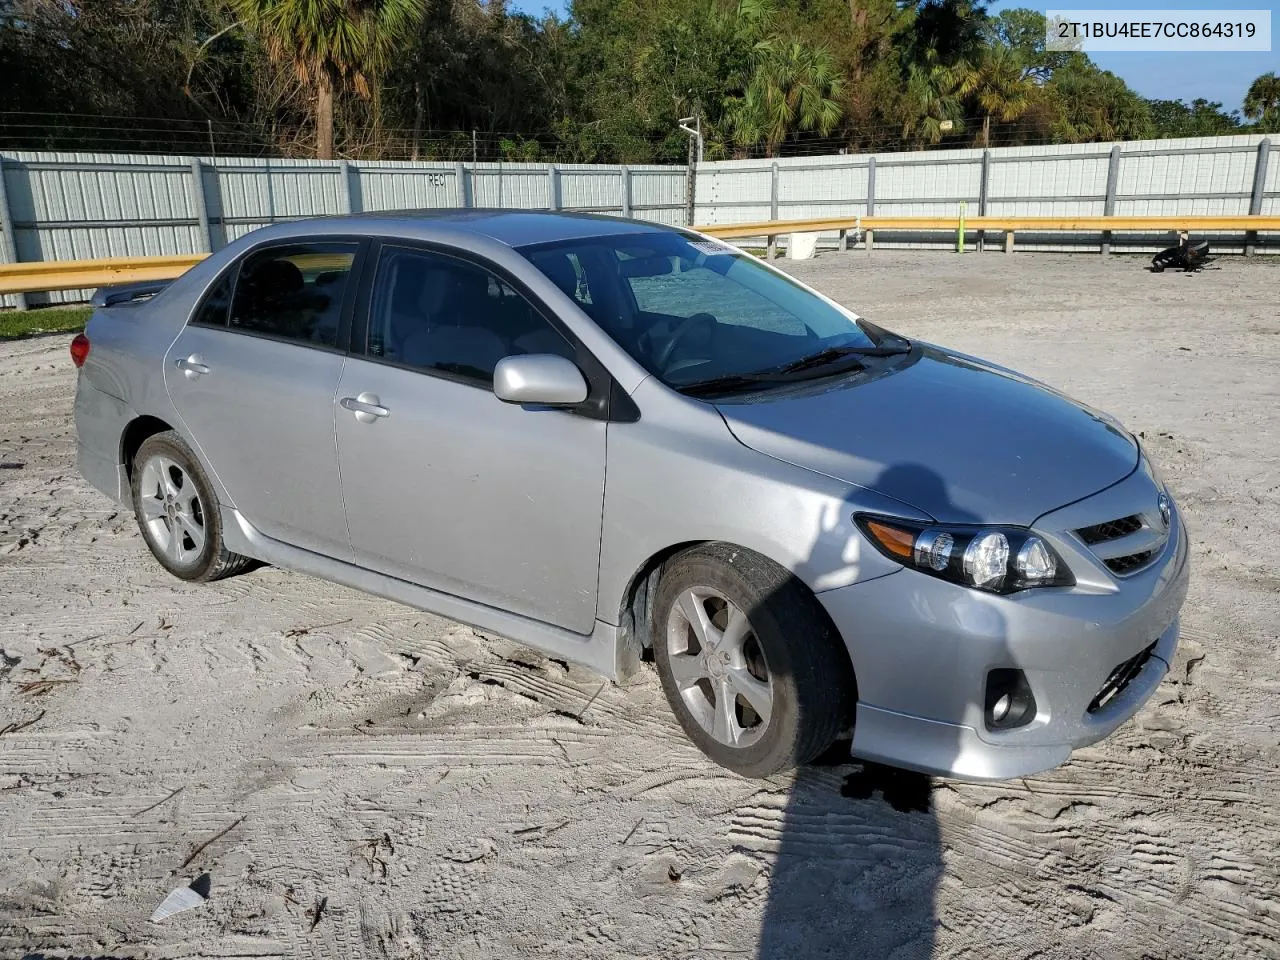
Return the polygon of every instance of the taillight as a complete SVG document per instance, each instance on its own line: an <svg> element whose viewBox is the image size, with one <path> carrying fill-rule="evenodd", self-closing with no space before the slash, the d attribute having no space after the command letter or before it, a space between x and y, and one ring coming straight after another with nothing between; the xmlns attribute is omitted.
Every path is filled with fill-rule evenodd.
<svg viewBox="0 0 1280 960"><path fill-rule="evenodd" d="M70 352L73 363L78 368L82 367L90 352L90 341L84 333L80 333L73 340L70 345Z"/></svg>

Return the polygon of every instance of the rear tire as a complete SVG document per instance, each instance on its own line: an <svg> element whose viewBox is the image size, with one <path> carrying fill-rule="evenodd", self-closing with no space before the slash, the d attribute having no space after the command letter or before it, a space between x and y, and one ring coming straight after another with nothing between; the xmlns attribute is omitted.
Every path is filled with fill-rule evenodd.
<svg viewBox="0 0 1280 960"><path fill-rule="evenodd" d="M669 561L662 573L652 608L650 627L655 661L668 702L687 735L713 761L745 777L763 777L814 760L851 724L856 693L853 671L841 639L810 591L788 572L755 553L725 544L712 544L691 549Z"/></svg>
<svg viewBox="0 0 1280 960"><path fill-rule="evenodd" d="M155 558L171 574L183 580L205 582L220 579L241 572L253 563L252 559L228 551L223 543L220 511L210 483L188 445L176 432L168 431L149 436L141 445L132 465L131 490L135 516L144 539Z"/></svg>

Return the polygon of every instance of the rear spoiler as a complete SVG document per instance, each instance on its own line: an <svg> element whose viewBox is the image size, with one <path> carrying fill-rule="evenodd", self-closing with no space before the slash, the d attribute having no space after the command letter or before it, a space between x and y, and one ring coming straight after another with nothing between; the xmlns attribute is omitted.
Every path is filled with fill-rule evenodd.
<svg viewBox="0 0 1280 960"><path fill-rule="evenodd" d="M149 299L170 285L173 280L158 280L98 288L91 298L90 305L95 308L104 308L124 304L141 302Z"/></svg>

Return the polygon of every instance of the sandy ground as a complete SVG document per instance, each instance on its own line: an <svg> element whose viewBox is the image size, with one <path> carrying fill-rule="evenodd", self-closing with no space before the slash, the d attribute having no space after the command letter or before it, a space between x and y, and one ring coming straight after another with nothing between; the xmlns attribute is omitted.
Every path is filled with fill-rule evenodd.
<svg viewBox="0 0 1280 960"><path fill-rule="evenodd" d="M73 465L72 371L65 336L0 345L0 957L99 953L117 957L626 957L1053 958L1280 957L1280 592L1275 547L1280 540L1280 264L1230 260L1201 276L1148 275L1138 260L1040 255L825 254L795 271L875 321L1020 368L1116 415L1145 437L1191 520L1195 569L1181 649L1168 680L1132 723L1052 773L994 786L932 781L834 762L763 782L743 781L707 763L671 722L653 676L623 690L436 617L269 567L210 587L170 579L146 552L132 520L82 483ZM213 887L207 904L156 925L147 917L170 889L208 871Z"/></svg>

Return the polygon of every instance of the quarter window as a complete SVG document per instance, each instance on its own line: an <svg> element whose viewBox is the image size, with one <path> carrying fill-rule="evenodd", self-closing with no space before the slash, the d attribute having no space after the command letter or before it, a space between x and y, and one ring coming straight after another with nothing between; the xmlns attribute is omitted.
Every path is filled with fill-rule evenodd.
<svg viewBox="0 0 1280 960"><path fill-rule="evenodd" d="M355 243L306 243L272 248L251 254L242 265L230 313L230 328L324 346L336 346L344 296L357 250Z"/></svg>
<svg viewBox="0 0 1280 960"><path fill-rule="evenodd" d="M516 290L495 275L469 262L419 250L383 247L370 306L369 354L405 366L448 373L490 386L495 365L505 356L532 353L552 353L572 359L573 347Z"/></svg>
<svg viewBox="0 0 1280 960"><path fill-rule="evenodd" d="M231 274L224 274L206 296L191 321L194 325L226 327L231 298Z"/></svg>

